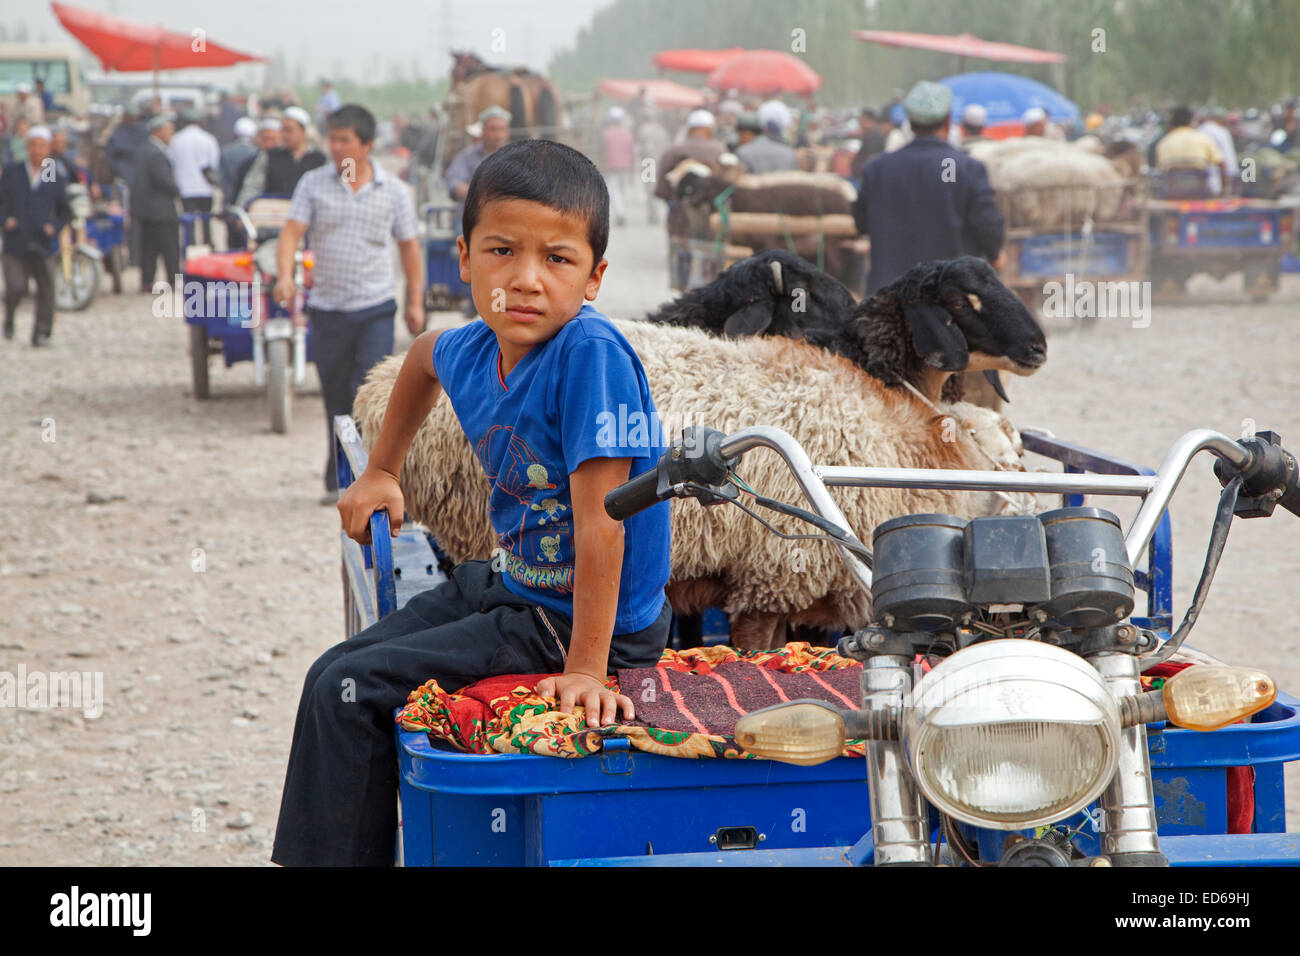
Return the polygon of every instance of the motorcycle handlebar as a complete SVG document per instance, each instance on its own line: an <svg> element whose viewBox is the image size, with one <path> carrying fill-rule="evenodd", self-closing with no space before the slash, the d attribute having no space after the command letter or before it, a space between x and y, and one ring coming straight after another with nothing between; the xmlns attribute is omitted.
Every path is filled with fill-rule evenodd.
<svg viewBox="0 0 1300 956"><path fill-rule="evenodd" d="M657 465L634 478L612 490L605 496L604 505L607 514L614 520L622 521L656 504L661 500L658 494L659 465Z"/></svg>

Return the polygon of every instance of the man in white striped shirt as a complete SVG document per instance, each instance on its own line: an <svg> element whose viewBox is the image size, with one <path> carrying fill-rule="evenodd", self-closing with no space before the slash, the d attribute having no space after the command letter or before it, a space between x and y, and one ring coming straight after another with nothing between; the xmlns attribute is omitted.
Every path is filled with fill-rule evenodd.
<svg viewBox="0 0 1300 956"><path fill-rule="evenodd" d="M309 229L314 262L307 309L312 322L313 356L320 377L325 404L328 444L323 505L337 500L332 421L335 415L350 414L355 394L369 369L392 352L394 343L395 281L392 265L393 241L398 245L406 282L405 323L413 336L424 330L424 274L415 209L405 184L370 159L376 125L373 115L361 105L347 104L328 116L330 163L305 173L295 187L287 222L280 233L277 247L278 276L273 297L283 305L296 293L293 277L294 252Z"/></svg>

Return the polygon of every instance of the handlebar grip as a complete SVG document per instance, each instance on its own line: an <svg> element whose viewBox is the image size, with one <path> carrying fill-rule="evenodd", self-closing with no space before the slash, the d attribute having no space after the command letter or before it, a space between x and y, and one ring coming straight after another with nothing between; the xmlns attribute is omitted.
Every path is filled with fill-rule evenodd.
<svg viewBox="0 0 1300 956"><path fill-rule="evenodd" d="M1300 518L1300 475L1292 475L1282 496L1277 503L1294 515Z"/></svg>
<svg viewBox="0 0 1300 956"><path fill-rule="evenodd" d="M606 513L615 520L622 521L660 502L657 491L658 485L658 468L654 467L612 490L605 496L604 503Z"/></svg>

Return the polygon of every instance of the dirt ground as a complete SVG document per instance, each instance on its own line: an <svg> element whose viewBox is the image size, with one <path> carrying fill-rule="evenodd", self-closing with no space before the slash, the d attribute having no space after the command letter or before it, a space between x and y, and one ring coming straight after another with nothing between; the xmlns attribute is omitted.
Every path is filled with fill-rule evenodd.
<svg viewBox="0 0 1300 956"><path fill-rule="evenodd" d="M318 653L343 638L337 512L317 504L325 447L324 417L314 371L296 401L289 434L271 434L265 397L253 385L251 364L213 368L213 400L193 399L183 321L153 316L150 297L134 293L102 294L87 312L59 316L50 348L30 349L30 305L20 311L18 337L0 344L0 467L11 518L0 533L0 671L102 673L103 716L85 716L77 709L0 709L0 865L266 865L302 676ZM1271 303L1245 304L1237 280L1194 282L1187 302L1155 305L1148 329L1106 318L1086 332L1050 324L1049 362L1036 377L1011 382L1012 419L1153 466L1181 433L1200 426L1239 436L1247 418L1300 446L1300 350L1296 346L1300 277L1292 276ZM1300 614L1300 523L1283 513L1270 520L1237 523L1193 644L1228 661L1265 665L1283 689L1300 690L1293 629ZM668 298L662 225L647 226L638 203L630 226L613 232L605 288L596 304L614 317L632 317ZM1199 572L1218 488L1206 459L1194 466L1174 501L1176 613L1182 615ZM398 349L411 341L399 322Z"/></svg>

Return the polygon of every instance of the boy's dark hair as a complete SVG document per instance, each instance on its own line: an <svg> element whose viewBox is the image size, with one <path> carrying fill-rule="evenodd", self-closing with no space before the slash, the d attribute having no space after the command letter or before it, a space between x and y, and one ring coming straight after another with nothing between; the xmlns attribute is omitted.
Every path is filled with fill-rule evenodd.
<svg viewBox="0 0 1300 956"><path fill-rule="evenodd" d="M564 214L581 216L587 220L587 240L593 252L593 267L604 257L609 235L609 195L604 179L593 163L582 153L563 144L543 139L527 139L505 145L489 155L479 164L470 181L462 215L462 231L467 243L485 205L496 200L521 199L539 203Z"/></svg>
<svg viewBox="0 0 1300 956"><path fill-rule="evenodd" d="M1180 105L1172 108L1169 115L1169 128L1174 128L1184 126L1190 126L1192 121L1192 112L1190 108L1184 105Z"/></svg>
<svg viewBox="0 0 1300 956"><path fill-rule="evenodd" d="M346 104L326 117L326 124L328 129L335 130L352 129L363 145L373 142L376 132L376 122L374 116L364 107L358 104Z"/></svg>

